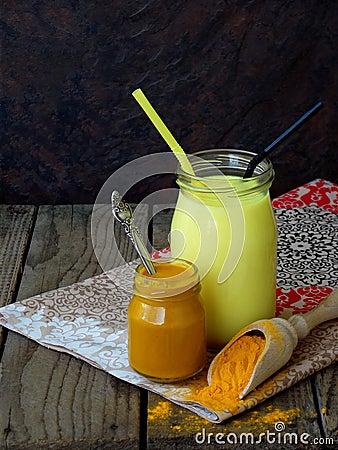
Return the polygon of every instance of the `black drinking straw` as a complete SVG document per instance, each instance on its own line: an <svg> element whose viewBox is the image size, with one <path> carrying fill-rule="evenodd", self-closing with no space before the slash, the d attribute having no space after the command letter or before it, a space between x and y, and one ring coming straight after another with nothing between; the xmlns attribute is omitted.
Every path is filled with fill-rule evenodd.
<svg viewBox="0 0 338 450"><path fill-rule="evenodd" d="M243 178L247 178L251 177L257 165L272 152L273 149L275 148L283 141L293 132L303 124L307 120L319 111L323 106L323 105L320 101L309 110L303 115L292 125L286 130L276 139L268 146L264 150L253 157L249 163Z"/></svg>

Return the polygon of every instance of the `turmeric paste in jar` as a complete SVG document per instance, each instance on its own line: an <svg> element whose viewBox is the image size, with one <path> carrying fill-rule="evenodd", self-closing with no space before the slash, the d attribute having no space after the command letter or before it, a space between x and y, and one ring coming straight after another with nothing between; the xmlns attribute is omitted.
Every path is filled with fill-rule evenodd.
<svg viewBox="0 0 338 450"><path fill-rule="evenodd" d="M128 352L130 365L139 373L154 381L163 382L173 382L190 377L202 370L206 362L206 337L205 314L199 295L200 291L199 275L195 266L187 261L176 259L159 259L154 262L156 273L152 275L148 274L142 264L137 267L134 279L134 294L128 309Z"/></svg>
<svg viewBox="0 0 338 450"><path fill-rule="evenodd" d="M245 334L235 341L218 359L212 375L211 385L195 389L190 396L185 400L196 401L207 407L215 411L220 411L229 410L233 415L238 407L243 401L239 399L239 395L247 385L257 362L265 347L266 342L263 335Z"/></svg>

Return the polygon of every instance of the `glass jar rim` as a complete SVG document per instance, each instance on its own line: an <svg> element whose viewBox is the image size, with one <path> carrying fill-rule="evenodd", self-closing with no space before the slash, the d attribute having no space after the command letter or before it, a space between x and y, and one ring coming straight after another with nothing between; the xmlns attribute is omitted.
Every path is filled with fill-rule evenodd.
<svg viewBox="0 0 338 450"><path fill-rule="evenodd" d="M199 286L200 279L197 266L193 263L184 259L170 257L168 258L163 257L152 259L154 265L165 264L177 263L177 264L186 268L183 271L175 275L164 277L152 276L148 274L144 275L141 271L146 269L142 263L137 266L134 279L134 292L143 297L153 300L164 300L168 297L173 297L181 294Z"/></svg>
<svg viewBox="0 0 338 450"><path fill-rule="evenodd" d="M275 174L271 161L267 158L263 159L256 167L252 176L247 178L243 178L245 172L248 164L253 157L257 154L243 149L225 148L202 150L188 155L189 160L196 173L192 174L184 171L179 165L177 169L178 184L188 186L194 190L204 192L211 189L217 191L226 191L247 192L271 185ZM224 178L220 179L220 175L233 176L230 183L224 184Z"/></svg>

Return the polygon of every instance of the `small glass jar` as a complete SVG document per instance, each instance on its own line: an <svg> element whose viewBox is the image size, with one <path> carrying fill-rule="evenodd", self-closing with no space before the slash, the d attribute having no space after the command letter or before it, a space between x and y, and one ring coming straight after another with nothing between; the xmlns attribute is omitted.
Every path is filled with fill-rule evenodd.
<svg viewBox="0 0 338 450"><path fill-rule="evenodd" d="M157 272L153 275L148 274L142 264L137 267L134 279L134 294L128 308L128 345L129 363L137 372L154 381L161 382L172 382L192 377L205 367L206 359L206 334L204 309L200 300L200 285L197 267L185 260L163 258L153 261Z"/></svg>
<svg viewBox="0 0 338 450"><path fill-rule="evenodd" d="M271 162L267 159L258 164L251 178L242 178L249 162L255 154L247 151L234 149L218 149L194 153L191 160L195 175L188 174L179 168L177 181L180 190L172 222L170 243L172 256L187 259L196 264L200 275L202 288L201 293L206 315L208 348L222 348L241 328L256 320L272 318L275 314L276 295L276 225L269 194L269 189L274 177L274 172Z"/></svg>

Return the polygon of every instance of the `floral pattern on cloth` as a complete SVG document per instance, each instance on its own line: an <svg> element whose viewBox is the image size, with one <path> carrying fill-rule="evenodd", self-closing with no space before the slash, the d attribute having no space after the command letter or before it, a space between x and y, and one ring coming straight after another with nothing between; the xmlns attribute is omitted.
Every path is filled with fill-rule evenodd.
<svg viewBox="0 0 338 450"><path fill-rule="evenodd" d="M332 292L332 288L319 286L304 286L296 289L288 288L277 288L276 294L277 296L277 300L276 317L290 310L294 314L300 314L305 313L319 305L321 301L325 298Z"/></svg>
<svg viewBox="0 0 338 450"><path fill-rule="evenodd" d="M312 206L306 206L302 208L284 209L275 208L275 213L278 231L277 266L277 287L291 287L305 285L328 285L334 280L338 280L338 269L337 254L335 254L335 249L337 245L338 229L338 215L326 210Z"/></svg>
<svg viewBox="0 0 338 450"><path fill-rule="evenodd" d="M326 180L321 179L317 179L309 183L305 184L282 195L273 200L272 203L275 208L285 208L289 209L307 206L315 206L332 212L338 214L338 185Z"/></svg>
<svg viewBox="0 0 338 450"><path fill-rule="evenodd" d="M318 326L305 338L299 342L288 364L247 396L234 414L227 411L213 411L200 404L185 400L195 385L206 385L206 369L194 378L176 384L161 384L150 381L137 373L129 366L127 342L127 309L131 294L133 274L138 261L136 260L98 276L9 305L0 309L0 323L10 329L24 335L49 348L68 353L123 380L152 391L192 411L211 422L219 423L250 408L332 363L338 359L338 321L330 321ZM337 257L337 216L332 212L336 201L332 192L337 192L335 185L316 179L314 183L298 189L299 198L294 194L277 199L274 203L279 234L277 292L277 315L288 313L303 313L318 305L338 284ZM324 209L321 205L298 204L305 199L325 199ZM320 191L316 197L311 186L326 187L330 192ZM170 254L170 249L156 252L157 257ZM313 254L308 248L315 251L319 264Z"/></svg>

